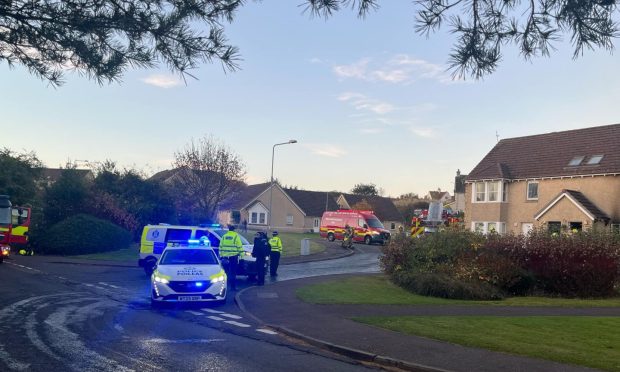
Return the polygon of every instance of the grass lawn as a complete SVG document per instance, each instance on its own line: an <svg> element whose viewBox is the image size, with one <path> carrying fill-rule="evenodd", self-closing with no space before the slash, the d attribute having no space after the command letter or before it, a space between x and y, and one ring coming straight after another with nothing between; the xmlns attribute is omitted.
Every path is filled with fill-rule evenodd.
<svg viewBox="0 0 620 372"><path fill-rule="evenodd" d="M463 345L551 360L613 371L620 371L620 317L567 317L563 316L551 317L487 317L461 316L423 317L411 316L409 317L373 317L355 318L356 321L404 333L437 339Z"/></svg>
<svg viewBox="0 0 620 372"><path fill-rule="evenodd" d="M319 234L315 233L297 233L281 232L279 235L282 241L283 247L283 257L299 256L301 252L301 240L306 238L311 239L319 238ZM321 252L325 250L325 246L316 242L310 241L310 254ZM248 230L248 233L242 233L250 243L252 243L255 235L255 231Z"/></svg>
<svg viewBox="0 0 620 372"><path fill-rule="evenodd" d="M312 285L299 288L296 293L299 298L306 302L322 304L382 304L405 305L478 305L505 306L548 306L571 307L611 307L620 306L620 298L600 299L572 299L537 297L513 297L498 301L478 301L454 300L416 295L409 292L393 284L385 276L378 275L374 276L359 276Z"/></svg>
<svg viewBox="0 0 620 372"><path fill-rule="evenodd" d="M133 264L137 264L137 261L139 257L139 244L133 244L128 248L114 251L81 255L69 256L69 258L74 258L95 260L114 261L122 261L127 262L131 261Z"/></svg>

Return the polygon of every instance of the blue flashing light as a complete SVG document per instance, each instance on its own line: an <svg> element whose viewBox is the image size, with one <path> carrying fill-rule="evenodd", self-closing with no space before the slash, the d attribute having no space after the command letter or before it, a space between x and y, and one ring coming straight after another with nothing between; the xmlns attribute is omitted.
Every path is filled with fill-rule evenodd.
<svg viewBox="0 0 620 372"><path fill-rule="evenodd" d="M200 244L200 240L196 239L189 239L188 242L190 244Z"/></svg>
<svg viewBox="0 0 620 372"><path fill-rule="evenodd" d="M200 224L199 227L203 227L204 228L206 227L217 228L221 227L221 224L215 223L213 224Z"/></svg>
<svg viewBox="0 0 620 372"><path fill-rule="evenodd" d="M203 285L203 283L201 282L196 282L195 285L197 287L202 287Z"/></svg>

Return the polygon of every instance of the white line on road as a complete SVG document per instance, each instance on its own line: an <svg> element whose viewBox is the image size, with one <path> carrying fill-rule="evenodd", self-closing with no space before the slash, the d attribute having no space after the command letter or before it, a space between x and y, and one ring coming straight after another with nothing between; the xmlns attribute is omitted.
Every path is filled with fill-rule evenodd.
<svg viewBox="0 0 620 372"><path fill-rule="evenodd" d="M120 332L124 332L124 328L119 324L114 324L114 328L118 331Z"/></svg>
<svg viewBox="0 0 620 372"><path fill-rule="evenodd" d="M242 317L237 315L231 314L223 313L219 315L229 318L238 320L243 318Z"/></svg>
<svg viewBox="0 0 620 372"><path fill-rule="evenodd" d="M83 285L90 287L94 287L94 285L92 284L87 283L83 283Z"/></svg>
<svg viewBox="0 0 620 372"><path fill-rule="evenodd" d="M250 327L250 325L248 324L238 322L234 321L224 321L224 323L225 323L245 328Z"/></svg>
<svg viewBox="0 0 620 372"><path fill-rule="evenodd" d="M95 288L102 290L107 290L107 288L99 286L92 286Z"/></svg>
<svg viewBox="0 0 620 372"><path fill-rule="evenodd" d="M277 335L278 333L274 331L267 329L256 329L257 332L259 332L271 335Z"/></svg>
<svg viewBox="0 0 620 372"><path fill-rule="evenodd" d="M116 289L120 288L120 287L110 284L103 282L99 282L98 284L111 287Z"/></svg>
<svg viewBox="0 0 620 372"><path fill-rule="evenodd" d="M207 312L215 314L221 314L224 312L220 311L219 311L207 308L203 308L200 310Z"/></svg>
<svg viewBox="0 0 620 372"><path fill-rule="evenodd" d="M218 321L222 321L226 319L216 316L208 316L208 318L214 320Z"/></svg>
<svg viewBox="0 0 620 372"><path fill-rule="evenodd" d="M186 312L194 315L200 316L205 315L201 312L194 311L188 310L186 310Z"/></svg>
<svg viewBox="0 0 620 372"><path fill-rule="evenodd" d="M222 339L187 339L173 340L167 339L156 338L152 339L148 339L144 341L148 343L167 344L174 344L195 343L204 343L223 342L226 340Z"/></svg>

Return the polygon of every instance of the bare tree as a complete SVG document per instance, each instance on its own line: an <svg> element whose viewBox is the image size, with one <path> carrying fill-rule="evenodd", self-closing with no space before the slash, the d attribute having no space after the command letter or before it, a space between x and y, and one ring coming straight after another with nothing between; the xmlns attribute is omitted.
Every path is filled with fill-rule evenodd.
<svg viewBox="0 0 620 372"><path fill-rule="evenodd" d="M175 174L172 179L174 187L179 194L179 210L191 216L193 221L203 222L205 220L214 221L219 208L228 199L234 197L244 184L244 178L246 174L245 165L240 156L220 141L211 136L206 136L197 140L192 139L182 150L175 153L175 159L173 164L176 170Z"/></svg>

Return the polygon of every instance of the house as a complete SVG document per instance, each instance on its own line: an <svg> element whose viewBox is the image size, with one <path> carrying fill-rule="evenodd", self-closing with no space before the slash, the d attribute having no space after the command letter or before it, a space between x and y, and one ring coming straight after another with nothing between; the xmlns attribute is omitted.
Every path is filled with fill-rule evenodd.
<svg viewBox="0 0 620 372"><path fill-rule="evenodd" d="M468 175L465 184L465 225L476 231L485 233L490 231L520 233L525 233L534 228L542 228L557 231L561 229L580 230L596 226L617 228L620 221L620 124L603 126L506 139L499 141Z"/></svg>
<svg viewBox="0 0 620 372"><path fill-rule="evenodd" d="M279 231L300 232L319 232L322 215L326 211L331 211L365 205L371 208L388 229L392 228L397 229L402 223L402 217L389 198L377 197L370 197L332 192L312 191L284 188L276 183L271 188L269 183L248 186L230 206L229 210L220 214L220 223L232 222L237 223L246 221L249 229L257 230L271 228ZM232 218L235 214L239 216L238 220ZM270 222L270 199L272 213Z"/></svg>
<svg viewBox="0 0 620 372"><path fill-rule="evenodd" d="M454 200L452 207L451 205L453 211L458 212L463 212L465 209L465 183L467 176L461 173L458 169L455 177Z"/></svg>

